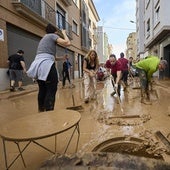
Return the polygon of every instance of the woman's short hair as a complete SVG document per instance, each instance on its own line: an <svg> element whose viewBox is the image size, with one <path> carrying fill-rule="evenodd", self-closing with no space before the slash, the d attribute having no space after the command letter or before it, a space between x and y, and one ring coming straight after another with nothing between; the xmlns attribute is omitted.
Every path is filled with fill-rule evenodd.
<svg viewBox="0 0 170 170"><path fill-rule="evenodd" d="M46 32L47 34L51 33L55 33L56 31L56 27L51 24L48 24L46 28Z"/></svg>

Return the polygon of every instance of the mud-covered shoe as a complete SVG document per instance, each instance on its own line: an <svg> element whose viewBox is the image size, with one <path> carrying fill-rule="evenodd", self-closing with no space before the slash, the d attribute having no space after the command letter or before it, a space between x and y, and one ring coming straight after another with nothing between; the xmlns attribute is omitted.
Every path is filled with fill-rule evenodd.
<svg viewBox="0 0 170 170"><path fill-rule="evenodd" d="M13 86L11 86L10 89L11 92L14 92L15 91L15 87Z"/></svg>
<svg viewBox="0 0 170 170"><path fill-rule="evenodd" d="M95 100L97 99L97 95L96 94L90 99Z"/></svg>
<svg viewBox="0 0 170 170"><path fill-rule="evenodd" d="M145 99L141 99L141 103L142 103L146 105L152 105L152 102L149 100Z"/></svg>
<svg viewBox="0 0 170 170"><path fill-rule="evenodd" d="M113 96L117 93L114 91L109 95Z"/></svg>
<svg viewBox="0 0 170 170"><path fill-rule="evenodd" d="M89 99L87 97L84 101L86 104L89 103Z"/></svg>
<svg viewBox="0 0 170 170"><path fill-rule="evenodd" d="M70 83L69 88L75 88L75 85L73 84L71 84Z"/></svg>
<svg viewBox="0 0 170 170"><path fill-rule="evenodd" d="M25 89L21 87L20 88L19 86L18 91L24 91Z"/></svg>

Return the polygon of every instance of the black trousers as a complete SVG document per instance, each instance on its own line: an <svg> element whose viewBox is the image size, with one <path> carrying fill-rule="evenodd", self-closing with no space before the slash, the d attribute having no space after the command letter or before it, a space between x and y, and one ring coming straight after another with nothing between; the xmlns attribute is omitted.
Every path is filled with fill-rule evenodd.
<svg viewBox="0 0 170 170"><path fill-rule="evenodd" d="M38 80L37 80L39 88L38 97L38 108L39 112L47 111L52 110L54 110L55 101L55 97L57 90L58 80L58 76L57 71L55 67L55 64L53 64L51 68L46 81Z"/></svg>
<svg viewBox="0 0 170 170"><path fill-rule="evenodd" d="M125 84L126 86L127 84L128 74L129 74L128 70L123 70L122 73L122 79L121 79Z"/></svg>
<svg viewBox="0 0 170 170"><path fill-rule="evenodd" d="M113 87L115 90L114 85L115 81L116 83L117 74L112 74L112 75L114 79L114 83L113 80L111 80ZM119 96L120 96L120 92L121 88L120 84L118 82L118 86L117 91Z"/></svg>
<svg viewBox="0 0 170 170"><path fill-rule="evenodd" d="M65 86L66 80L67 78L70 84L71 83L70 78L69 71L67 70L68 71L64 71L62 72L63 76L63 86Z"/></svg>

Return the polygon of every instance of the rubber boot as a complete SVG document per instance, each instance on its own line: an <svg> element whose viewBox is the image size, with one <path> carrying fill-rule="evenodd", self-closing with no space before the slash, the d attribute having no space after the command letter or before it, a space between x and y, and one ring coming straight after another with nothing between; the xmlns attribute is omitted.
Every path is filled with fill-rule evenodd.
<svg viewBox="0 0 170 170"><path fill-rule="evenodd" d="M151 99L147 97L149 97L147 94L145 90L141 89L141 103L148 105L151 105L152 104L150 100Z"/></svg>
<svg viewBox="0 0 170 170"><path fill-rule="evenodd" d="M150 95L149 90L146 90L146 98L149 102L150 100Z"/></svg>
<svg viewBox="0 0 170 170"><path fill-rule="evenodd" d="M117 93L114 91L109 95L113 96Z"/></svg>

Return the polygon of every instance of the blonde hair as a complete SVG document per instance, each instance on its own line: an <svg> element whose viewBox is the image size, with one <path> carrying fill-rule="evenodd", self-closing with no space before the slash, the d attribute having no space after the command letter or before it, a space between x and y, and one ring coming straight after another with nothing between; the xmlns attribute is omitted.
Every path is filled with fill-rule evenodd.
<svg viewBox="0 0 170 170"><path fill-rule="evenodd" d="M88 58L89 63L90 63L94 62L91 60L91 53L94 53L95 55L94 63L97 65L95 66L99 65L99 61L97 53L95 50L90 50L86 56L87 60Z"/></svg>

